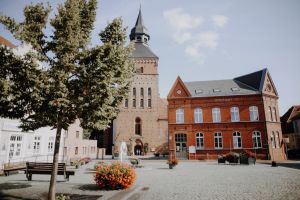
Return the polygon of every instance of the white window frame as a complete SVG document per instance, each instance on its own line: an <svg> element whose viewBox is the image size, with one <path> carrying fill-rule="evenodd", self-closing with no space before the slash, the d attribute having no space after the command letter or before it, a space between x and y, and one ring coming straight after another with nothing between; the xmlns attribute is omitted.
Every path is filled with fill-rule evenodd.
<svg viewBox="0 0 300 200"><path fill-rule="evenodd" d="M54 143L55 137L49 137L48 146L48 153L53 153L54 151Z"/></svg>
<svg viewBox="0 0 300 200"><path fill-rule="evenodd" d="M239 122L240 121L239 108L237 107L231 107L230 111L231 109L231 121L234 122Z"/></svg>
<svg viewBox="0 0 300 200"><path fill-rule="evenodd" d="M21 156L22 147L22 143L23 137L22 135L11 135L10 138L9 155L9 159L16 158Z"/></svg>
<svg viewBox="0 0 300 200"><path fill-rule="evenodd" d="M242 140L241 133L239 131L235 131L234 133L233 131L233 148L236 149L241 149L242 147Z"/></svg>
<svg viewBox="0 0 300 200"><path fill-rule="evenodd" d="M196 149L204 149L204 134L200 132L198 133L196 133Z"/></svg>
<svg viewBox="0 0 300 200"><path fill-rule="evenodd" d="M35 137L34 135L33 150L33 154L37 154L41 153L41 136L37 135Z"/></svg>
<svg viewBox="0 0 300 200"><path fill-rule="evenodd" d="M249 107L250 121L259 121L259 117L258 108L257 106L251 106Z"/></svg>
<svg viewBox="0 0 300 200"><path fill-rule="evenodd" d="M262 146L261 133L258 131L253 131L252 134L252 138L253 148L256 149L262 148ZM259 144L261 145L258 145Z"/></svg>
<svg viewBox="0 0 300 200"><path fill-rule="evenodd" d="M217 123L221 122L221 112L220 108L214 108L212 109L213 123Z"/></svg>
<svg viewBox="0 0 300 200"><path fill-rule="evenodd" d="M180 108L176 110L176 123L180 124L183 123L184 123L184 109L182 108Z"/></svg>
<svg viewBox="0 0 300 200"><path fill-rule="evenodd" d="M223 147L222 133L220 132L215 132L214 135L214 145L215 149L222 149ZM216 141L217 139L217 142ZM217 147L216 145L217 144Z"/></svg>
<svg viewBox="0 0 300 200"><path fill-rule="evenodd" d="M195 108L194 111L194 122L197 123L203 123L203 113L201 108Z"/></svg>

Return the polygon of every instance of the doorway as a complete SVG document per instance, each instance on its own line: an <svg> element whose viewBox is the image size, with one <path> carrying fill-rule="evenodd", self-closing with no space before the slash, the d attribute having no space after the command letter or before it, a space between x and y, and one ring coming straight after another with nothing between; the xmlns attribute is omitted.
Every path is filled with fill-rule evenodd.
<svg viewBox="0 0 300 200"><path fill-rule="evenodd" d="M176 157L180 159L186 159L187 157L187 144L186 146L187 140L187 135L185 134L183 134L179 133L181 134L176 134L175 136L176 152Z"/></svg>

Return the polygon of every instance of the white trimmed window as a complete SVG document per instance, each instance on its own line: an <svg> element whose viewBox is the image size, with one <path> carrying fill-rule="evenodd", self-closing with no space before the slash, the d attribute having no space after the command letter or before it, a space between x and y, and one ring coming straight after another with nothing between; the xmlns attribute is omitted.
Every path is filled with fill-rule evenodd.
<svg viewBox="0 0 300 200"><path fill-rule="evenodd" d="M177 109L176 112L176 123L184 123L184 111L181 107L180 109Z"/></svg>
<svg viewBox="0 0 300 200"><path fill-rule="evenodd" d="M52 153L54 149L54 141L55 137L49 137L48 148L48 153Z"/></svg>
<svg viewBox="0 0 300 200"><path fill-rule="evenodd" d="M202 109L200 108L195 108L194 113L194 119L195 123L203 123L203 118Z"/></svg>
<svg viewBox="0 0 300 200"><path fill-rule="evenodd" d="M249 107L250 117L250 121L258 121L259 120L258 107L256 106L251 106Z"/></svg>
<svg viewBox="0 0 300 200"><path fill-rule="evenodd" d="M37 154L40 153L40 146L41 136L35 136L34 138L33 149L33 153Z"/></svg>
<svg viewBox="0 0 300 200"><path fill-rule="evenodd" d="M252 134L253 147L256 148L260 148L262 147L261 138L261 133L258 131L254 131Z"/></svg>
<svg viewBox="0 0 300 200"><path fill-rule="evenodd" d="M213 122L216 123L221 122L221 117L220 108L213 108L212 111L213 118Z"/></svg>
<svg viewBox="0 0 300 200"><path fill-rule="evenodd" d="M196 148L199 149L203 149L204 147L204 137L203 133L196 133Z"/></svg>
<svg viewBox="0 0 300 200"><path fill-rule="evenodd" d="M233 135L233 147L236 149L238 149L242 147L242 143L241 134L240 132L234 132Z"/></svg>
<svg viewBox="0 0 300 200"><path fill-rule="evenodd" d="M239 108L237 107L231 107L231 121L234 122L239 122L240 120L239 112Z"/></svg>
<svg viewBox="0 0 300 200"><path fill-rule="evenodd" d="M217 132L215 133L214 134L214 139L215 149L219 149L223 148L222 139L222 133L218 132Z"/></svg>

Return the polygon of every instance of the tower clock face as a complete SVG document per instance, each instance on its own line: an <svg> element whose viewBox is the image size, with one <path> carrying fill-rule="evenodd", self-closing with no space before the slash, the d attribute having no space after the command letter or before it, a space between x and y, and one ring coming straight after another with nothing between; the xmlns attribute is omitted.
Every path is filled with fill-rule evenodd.
<svg viewBox="0 0 300 200"><path fill-rule="evenodd" d="M182 92L179 88L177 91L177 95L178 93L180 95Z"/></svg>

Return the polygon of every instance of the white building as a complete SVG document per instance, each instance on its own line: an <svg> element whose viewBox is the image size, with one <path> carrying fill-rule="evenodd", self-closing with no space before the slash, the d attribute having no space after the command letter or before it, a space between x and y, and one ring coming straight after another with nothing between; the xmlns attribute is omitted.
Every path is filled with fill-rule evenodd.
<svg viewBox="0 0 300 200"><path fill-rule="evenodd" d="M53 156L54 146L55 140L56 130L49 127L41 128L35 131L29 132L22 132L20 128L17 127L21 124L16 120L6 119L0 118L0 168L2 168L4 163L11 163L25 161L33 161L52 162ZM64 145L64 136L61 139L61 144L59 160L62 161L63 159L62 148Z"/></svg>

